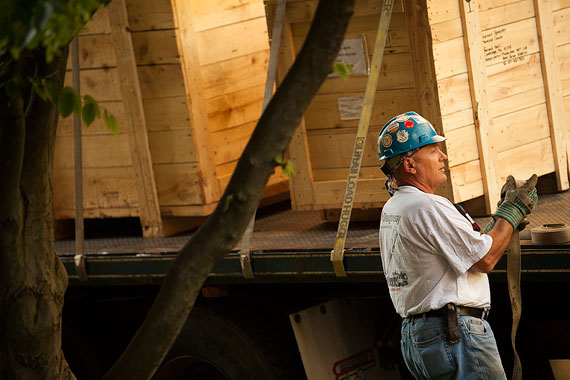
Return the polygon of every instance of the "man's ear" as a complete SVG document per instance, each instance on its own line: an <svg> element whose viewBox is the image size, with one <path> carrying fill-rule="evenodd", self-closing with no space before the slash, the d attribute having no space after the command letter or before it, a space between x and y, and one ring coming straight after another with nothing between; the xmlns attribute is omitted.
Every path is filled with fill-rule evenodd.
<svg viewBox="0 0 570 380"><path fill-rule="evenodd" d="M405 172L414 174L416 172L415 167L415 163L414 163L412 158L405 158L402 164L403 167Z"/></svg>

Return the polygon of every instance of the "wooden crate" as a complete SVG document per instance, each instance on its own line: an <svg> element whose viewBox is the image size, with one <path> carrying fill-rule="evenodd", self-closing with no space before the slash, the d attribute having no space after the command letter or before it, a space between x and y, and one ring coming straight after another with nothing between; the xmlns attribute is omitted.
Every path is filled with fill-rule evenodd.
<svg viewBox="0 0 570 380"><path fill-rule="evenodd" d="M213 2L197 0L129 0L118 0L97 12L79 37L81 92L92 96L117 117L120 126L118 137L112 136L101 120L83 129L84 204L86 218L140 217L145 236L159 236L171 232L171 217L191 217L207 215L212 212L230 178L239 157L261 113L269 51L266 20L262 0L226 0ZM60 119L56 140L54 182L54 213L56 219L74 218L73 175L73 118ZM264 200L288 197L288 179L279 170L271 178L264 194ZM71 71L66 78L66 85L71 85Z"/></svg>
<svg viewBox="0 0 570 380"><path fill-rule="evenodd" d="M384 188L384 177L378 167L376 139L383 124L396 114L415 110L430 120L438 132L449 139L441 145L448 156L448 181L437 190L454 202L462 202L484 196L487 213L495 207L500 186L509 174L522 179L533 173L540 175L556 173L558 191L568 189L567 139L570 117L570 0L474 0L469 3L459 0L405 0L395 1L356 195L355 208L380 208L389 197ZM291 181L291 197L294 209L338 209L342 204L359 119L343 120L339 106L344 98L363 97L368 75L359 75L347 79L329 78L311 103L289 149L290 155L296 165L296 172ZM280 63L280 80L301 47L317 5L316 1L289 0L287 9ZM380 1L357 0L354 15L348 28L346 40L365 35L370 59L382 6ZM267 13L270 21L273 13L271 7Z"/></svg>

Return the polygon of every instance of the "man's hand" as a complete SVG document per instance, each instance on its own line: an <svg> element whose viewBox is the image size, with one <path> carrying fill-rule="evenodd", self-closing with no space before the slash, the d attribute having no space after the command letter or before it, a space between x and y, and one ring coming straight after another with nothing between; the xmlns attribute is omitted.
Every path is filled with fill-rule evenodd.
<svg viewBox="0 0 570 380"><path fill-rule="evenodd" d="M517 185L514 177L509 176L505 184L501 190L501 195L502 201L494 215L502 218L506 220L512 225L513 229L520 227L524 228L528 222L524 223L525 216L529 214L537 203L538 198L536 190L537 177L535 173L526 181L522 185Z"/></svg>

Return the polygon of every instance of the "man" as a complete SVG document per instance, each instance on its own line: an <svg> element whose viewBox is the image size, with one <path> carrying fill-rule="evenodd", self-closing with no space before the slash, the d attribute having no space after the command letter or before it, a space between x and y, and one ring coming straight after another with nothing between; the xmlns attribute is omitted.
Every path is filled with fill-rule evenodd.
<svg viewBox="0 0 570 380"><path fill-rule="evenodd" d="M504 253L513 232L537 202L535 174L523 186L517 187L511 175L502 190L502 200L492 222L481 233L474 231L471 223L461 215L448 199L434 194L436 187L446 181L444 162L447 158L437 145L446 139L438 135L430 123L415 112L408 112L392 118L383 128L378 139L380 160L386 160L381 169L387 175L386 188L392 197L383 208L379 234L383 267L395 309L403 318L401 348L406 365L417 379L506 379L492 330L486 319L490 306L490 293L487 273L491 271Z"/></svg>

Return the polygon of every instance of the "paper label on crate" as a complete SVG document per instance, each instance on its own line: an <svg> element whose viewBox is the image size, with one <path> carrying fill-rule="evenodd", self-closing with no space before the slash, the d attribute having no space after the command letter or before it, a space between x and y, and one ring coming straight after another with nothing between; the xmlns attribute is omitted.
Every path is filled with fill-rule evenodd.
<svg viewBox="0 0 570 380"><path fill-rule="evenodd" d="M358 120L360 117L363 105L364 97L338 97L338 107L340 116L340 120Z"/></svg>
<svg viewBox="0 0 570 380"><path fill-rule="evenodd" d="M356 76L369 75L369 60L365 38L364 35L354 38L345 39L340 48L339 53L334 63L339 63L349 65L352 71L352 75ZM328 77L337 77L339 76L336 72L331 73ZM349 78L351 74L349 73Z"/></svg>

